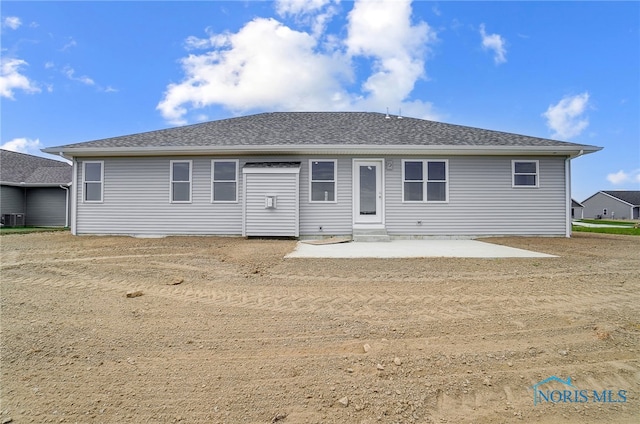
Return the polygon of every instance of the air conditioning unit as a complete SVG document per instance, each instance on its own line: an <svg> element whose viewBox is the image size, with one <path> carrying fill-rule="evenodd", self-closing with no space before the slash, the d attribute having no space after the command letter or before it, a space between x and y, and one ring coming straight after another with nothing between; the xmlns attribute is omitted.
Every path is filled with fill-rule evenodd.
<svg viewBox="0 0 640 424"><path fill-rule="evenodd" d="M19 213L13 213L11 214L3 214L2 216L3 226L8 227L21 227L25 226L25 214Z"/></svg>

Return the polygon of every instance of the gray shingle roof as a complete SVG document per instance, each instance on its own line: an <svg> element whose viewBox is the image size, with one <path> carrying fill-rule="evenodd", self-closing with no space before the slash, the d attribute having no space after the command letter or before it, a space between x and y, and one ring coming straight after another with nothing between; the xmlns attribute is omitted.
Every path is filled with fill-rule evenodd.
<svg viewBox="0 0 640 424"><path fill-rule="evenodd" d="M582 145L534 137L405 117L401 119L395 116L388 117L384 114L367 112L273 112L226 119L186 126L49 148L45 151L63 150L71 152L75 149L91 148L95 149L185 147L214 146L218 147L249 146L349 145L388 146L518 146L526 147L537 146L541 147L574 146L578 147Z"/></svg>
<svg viewBox="0 0 640 424"><path fill-rule="evenodd" d="M640 206L640 191L629 191L618 190L614 191L602 191L602 192L619 199L635 206Z"/></svg>
<svg viewBox="0 0 640 424"><path fill-rule="evenodd" d="M13 183L17 184L24 183L28 185L48 185L69 184L72 180L72 167L68 164L60 161L38 157L31 155L4 150L0 149L0 180L4 183Z"/></svg>
<svg viewBox="0 0 640 424"><path fill-rule="evenodd" d="M571 207L575 208L576 207L585 207L582 204L573 199L571 199Z"/></svg>

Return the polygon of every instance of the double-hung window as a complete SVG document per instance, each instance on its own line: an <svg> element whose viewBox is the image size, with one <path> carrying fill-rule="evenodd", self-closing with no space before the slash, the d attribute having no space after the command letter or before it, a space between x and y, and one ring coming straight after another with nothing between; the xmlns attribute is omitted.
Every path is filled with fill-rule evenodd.
<svg viewBox="0 0 640 424"><path fill-rule="evenodd" d="M103 173L104 163L101 161L90 161L86 162L83 162L83 198L84 202L96 202L98 203L103 201L103 183L104 171Z"/></svg>
<svg viewBox="0 0 640 424"><path fill-rule="evenodd" d="M192 161L188 160L173 160L170 162L171 200L172 203L187 203L191 202L191 191L192 169Z"/></svg>
<svg viewBox="0 0 640 424"><path fill-rule="evenodd" d="M513 177L512 184L513 187L524 187L535 188L539 187L539 162L536 160L512 160L512 173Z"/></svg>
<svg viewBox="0 0 640 424"><path fill-rule="evenodd" d="M310 202L336 202L336 180L337 164L336 160L310 160Z"/></svg>
<svg viewBox="0 0 640 424"><path fill-rule="evenodd" d="M448 202L448 160L403 160L403 202Z"/></svg>
<svg viewBox="0 0 640 424"><path fill-rule="evenodd" d="M238 186L237 181L238 160L212 160L212 202L237 202L237 190Z"/></svg>

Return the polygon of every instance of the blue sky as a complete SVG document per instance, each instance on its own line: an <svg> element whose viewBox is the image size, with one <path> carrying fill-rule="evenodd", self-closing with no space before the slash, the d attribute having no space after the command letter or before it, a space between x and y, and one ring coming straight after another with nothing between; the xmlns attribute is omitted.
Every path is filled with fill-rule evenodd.
<svg viewBox="0 0 640 424"><path fill-rule="evenodd" d="M581 201L598 190L640 189L640 2L474 2L283 0L279 1L119 2L68 1L60 2L3 1L1 5L2 73L0 77L1 147L39 155L42 148L266 111L307 110L350 110L387 112L452 123L605 147L603 151L573 160L573 197Z"/></svg>

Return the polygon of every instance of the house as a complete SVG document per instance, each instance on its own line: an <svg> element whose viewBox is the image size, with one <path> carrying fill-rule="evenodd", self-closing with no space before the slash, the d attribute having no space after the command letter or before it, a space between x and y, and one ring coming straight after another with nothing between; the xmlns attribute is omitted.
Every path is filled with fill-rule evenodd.
<svg viewBox="0 0 640 424"><path fill-rule="evenodd" d="M599 191L582 202L584 206L584 217L594 219L640 219L640 191Z"/></svg>
<svg viewBox="0 0 640 424"><path fill-rule="evenodd" d="M573 199L571 199L571 218L574 219L583 219L583 215L584 207L581 203L578 202Z"/></svg>
<svg viewBox="0 0 640 424"><path fill-rule="evenodd" d="M72 178L72 168L68 163L5 150L0 150L0 212L4 226L55 226L64 227L69 225L70 198L69 193Z"/></svg>
<svg viewBox="0 0 640 424"><path fill-rule="evenodd" d="M602 148L418 119L365 112L277 112L252 115L44 149L72 160L74 169L71 221L72 234L180 234L312 237L335 235L410 238L441 236L527 235L571 236L570 159Z"/></svg>

